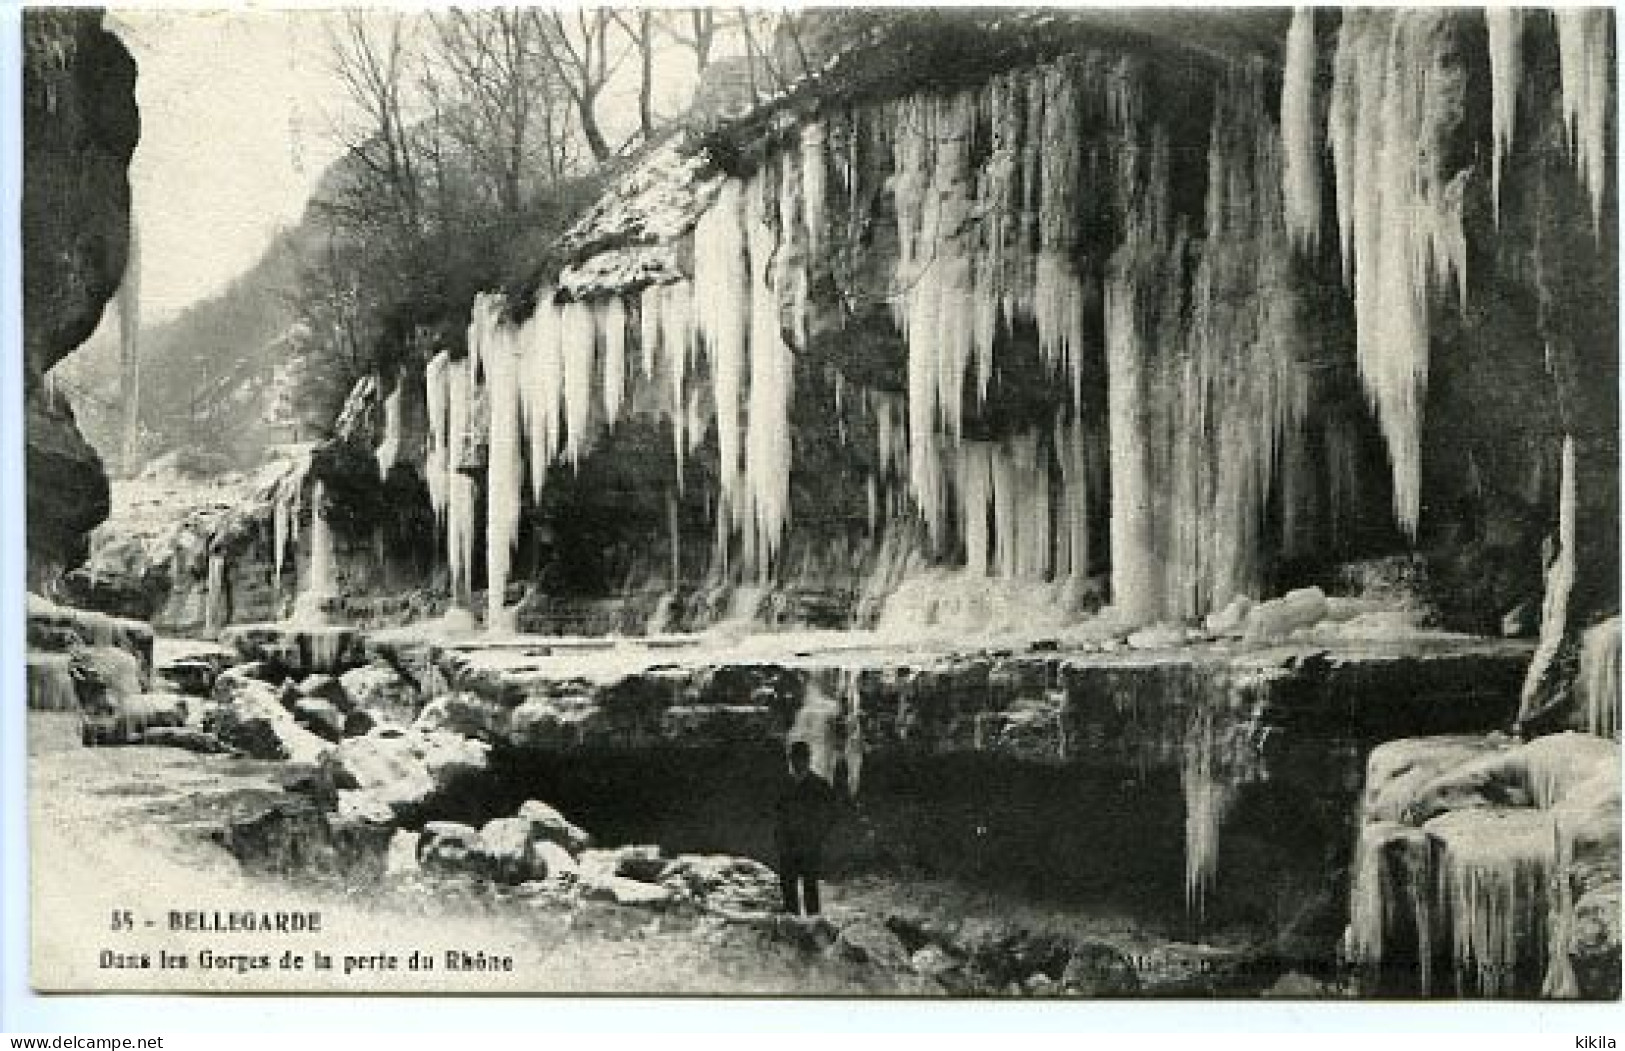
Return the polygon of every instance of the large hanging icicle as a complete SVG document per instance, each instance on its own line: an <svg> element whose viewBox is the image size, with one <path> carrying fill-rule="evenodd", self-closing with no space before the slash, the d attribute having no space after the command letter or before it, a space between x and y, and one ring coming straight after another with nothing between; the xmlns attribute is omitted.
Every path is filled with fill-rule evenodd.
<svg viewBox="0 0 1625 1051"><path fill-rule="evenodd" d="M471 361L467 357L447 362L447 460L445 501L447 560L454 606L465 607L467 593L472 584L472 567L476 525L476 486L473 477L460 469L464 446L469 441L471 425Z"/></svg>
<svg viewBox="0 0 1625 1051"><path fill-rule="evenodd" d="M1466 248L1461 212L1467 173L1439 170L1445 140L1459 127L1465 90L1463 69L1453 62L1451 12L1438 9L1392 10L1355 9L1346 12L1340 32L1329 118L1346 272L1352 275L1356 314L1356 346L1359 371L1385 437L1392 466L1395 515L1402 528L1414 536L1421 508L1420 438L1428 369L1430 298L1453 287L1465 298Z"/></svg>
<svg viewBox="0 0 1625 1051"><path fill-rule="evenodd" d="M322 625L328 622L327 604L336 594L334 575L334 541L327 515L324 483L319 480L314 485L311 502L310 554L305 581L296 599L292 619L297 622L312 625Z"/></svg>
<svg viewBox="0 0 1625 1051"><path fill-rule="evenodd" d="M740 499L744 473L742 430L743 394L752 321L751 303L752 287L745 226L744 183L732 178L724 183L713 205L699 221L694 232L694 295L705 306L699 313L698 326L711 366L712 390L719 457L717 527L719 553L726 562L728 537L744 525L746 509Z"/></svg>
<svg viewBox="0 0 1625 1051"><path fill-rule="evenodd" d="M1060 62L1043 72L1043 110L1039 213L1039 245L1033 291L1033 310L1041 356L1053 370L1068 377L1075 409L1081 404L1085 290L1072 256L1076 249L1078 223L1083 206L1081 171L1083 145L1080 132L1080 89L1072 62Z"/></svg>
<svg viewBox="0 0 1625 1051"><path fill-rule="evenodd" d="M595 391L593 382L597 357L597 332L592 309L587 303L572 301L563 307L560 326L563 368L562 387L565 426L564 453L577 469L589 443L589 427L593 416L592 402Z"/></svg>
<svg viewBox="0 0 1625 1051"><path fill-rule="evenodd" d="M763 176L747 194L747 233L751 278L750 372L745 450L745 487L749 494L751 529L747 534L746 563L764 577L775 559L790 513L791 436L789 415L793 380L792 353L784 341L772 278L777 243L774 230L768 225L776 182Z"/></svg>
<svg viewBox="0 0 1625 1051"><path fill-rule="evenodd" d="M220 552L211 552L208 558L205 599L205 632L211 636L225 626L228 620L226 586L227 569L226 556Z"/></svg>
<svg viewBox="0 0 1625 1051"><path fill-rule="evenodd" d="M1607 191L1607 161L1612 142L1608 135L1607 120L1613 72L1610 62L1612 27L1610 8L1602 7L1562 7L1553 9L1558 38L1562 103L1569 141L1583 183L1591 197L1594 226L1600 231L1602 209Z"/></svg>
<svg viewBox="0 0 1625 1051"><path fill-rule="evenodd" d="M1178 333L1165 325L1182 313L1177 264L1185 252L1182 239L1171 234L1167 194L1167 143L1159 138L1140 157L1143 167L1135 176L1138 194L1132 201L1124 239L1111 261L1104 292L1111 507L1110 514L1111 590L1115 613L1129 623L1147 623L1157 618L1162 608L1162 563L1155 541L1154 493L1147 435L1150 373L1160 343L1172 336L1167 351L1177 346Z"/></svg>
<svg viewBox="0 0 1625 1051"><path fill-rule="evenodd" d="M529 480L533 499L540 500L547 471L557 455L563 429L563 360L560 309L548 296L541 298L535 311L518 333L519 357L520 418L528 439Z"/></svg>
<svg viewBox="0 0 1625 1051"><path fill-rule="evenodd" d="M822 123L814 121L804 126L800 134L800 176L804 201L804 219L807 235L808 257L818 259L824 247L824 234L826 221L827 173L826 147L827 133Z"/></svg>
<svg viewBox="0 0 1625 1051"><path fill-rule="evenodd" d="M1320 147L1316 116L1316 85L1317 59L1314 9L1303 7L1295 9L1287 40L1281 95L1281 130L1283 142L1282 190L1287 229L1295 245L1305 252L1313 251L1319 240L1321 220Z"/></svg>
<svg viewBox="0 0 1625 1051"><path fill-rule="evenodd" d="M449 354L441 349L425 366L425 380L428 426L425 471L431 506L439 523L444 526L446 518L449 489L448 473L451 460L449 452L450 439L449 422L450 415Z"/></svg>
<svg viewBox="0 0 1625 1051"><path fill-rule="evenodd" d="M694 292L691 281L683 281L658 287L659 352L667 364L668 410L672 426L678 483L682 485L683 469L688 447L688 422L691 414L686 384L695 338L693 319ZM649 294L651 290L645 292L646 302Z"/></svg>
<svg viewBox="0 0 1625 1051"><path fill-rule="evenodd" d="M1621 619L1614 616L1588 629L1582 634L1577 681L1577 687L1586 730L1591 733L1617 740L1620 736L1621 678Z"/></svg>
<svg viewBox="0 0 1625 1051"><path fill-rule="evenodd" d="M1500 203L1500 190L1503 164L1512 147L1515 133L1518 92L1522 76L1522 9L1510 6L1488 6L1484 11L1487 33L1490 64L1493 149L1492 156L1492 207L1498 222Z"/></svg>
<svg viewBox="0 0 1625 1051"><path fill-rule="evenodd" d="M506 602L506 589L521 516L523 469L518 351L514 331L501 323L501 298L484 294L476 299L469 334L471 355L481 363L490 409L486 486L487 506L486 561L487 599L487 629L494 632L512 630Z"/></svg>
<svg viewBox="0 0 1625 1051"><path fill-rule="evenodd" d="M602 395L606 424L613 425L619 418L626 391L627 377L626 349L627 323L625 302L617 295L594 304L595 323L603 351L602 369L603 379Z"/></svg>
<svg viewBox="0 0 1625 1051"><path fill-rule="evenodd" d="M382 403L384 418L383 437L375 452L381 478L386 478L400 456L403 439L403 406L404 384L398 380L393 389Z"/></svg>

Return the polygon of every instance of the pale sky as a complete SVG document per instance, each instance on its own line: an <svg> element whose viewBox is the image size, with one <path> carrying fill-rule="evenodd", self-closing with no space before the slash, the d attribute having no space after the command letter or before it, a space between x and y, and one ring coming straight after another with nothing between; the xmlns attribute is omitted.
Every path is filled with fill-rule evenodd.
<svg viewBox="0 0 1625 1051"><path fill-rule="evenodd" d="M257 260L279 228L295 224L324 169L342 152L331 129L342 113L343 95L329 64L324 10L164 9L126 7L109 10L106 24L123 39L138 61L137 95L143 130L131 167L134 208L141 238L141 304L143 324L154 324L220 289ZM611 138L635 126L634 63L629 62L601 101L599 116ZM692 63L669 52L657 56L657 93L663 111L680 105L694 83ZM103 325L116 325L110 310Z"/></svg>
<svg viewBox="0 0 1625 1051"><path fill-rule="evenodd" d="M295 224L321 172L340 152L328 130L333 81L327 66L325 42L318 12L158 10L146 9L111 10L107 20L137 58L142 135L130 168L135 212L142 240L141 295L144 322L158 321L224 285L258 259L279 227Z"/></svg>

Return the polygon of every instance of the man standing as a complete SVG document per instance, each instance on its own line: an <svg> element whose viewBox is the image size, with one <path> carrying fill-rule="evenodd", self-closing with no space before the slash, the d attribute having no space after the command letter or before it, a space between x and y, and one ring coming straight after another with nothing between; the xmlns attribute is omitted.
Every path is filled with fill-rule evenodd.
<svg viewBox="0 0 1625 1051"><path fill-rule="evenodd" d="M838 816L835 795L829 784L810 769L810 745L798 739L789 746L791 776L777 802L775 837L779 858L779 873L786 912L795 915L804 913L812 917L820 912L819 881L823 841Z"/></svg>

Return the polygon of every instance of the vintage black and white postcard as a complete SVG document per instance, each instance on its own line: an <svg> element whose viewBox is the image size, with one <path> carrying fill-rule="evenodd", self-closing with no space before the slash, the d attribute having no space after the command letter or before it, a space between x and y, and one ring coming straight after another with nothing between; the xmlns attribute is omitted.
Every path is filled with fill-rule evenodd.
<svg viewBox="0 0 1625 1051"><path fill-rule="evenodd" d="M1620 592L1616 17L1610 8L703 8L173 9L133 6L24 10L21 131L30 983L39 992L424 993L1015 998L1614 999L1620 998Z"/></svg>

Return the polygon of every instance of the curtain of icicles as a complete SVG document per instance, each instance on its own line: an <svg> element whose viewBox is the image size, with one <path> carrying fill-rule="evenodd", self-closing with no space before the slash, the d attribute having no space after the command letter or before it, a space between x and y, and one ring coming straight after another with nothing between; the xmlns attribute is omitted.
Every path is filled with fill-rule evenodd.
<svg viewBox="0 0 1625 1051"><path fill-rule="evenodd" d="M1337 210L1345 276L1351 283L1355 300L1357 365L1386 441L1393 472L1395 517L1413 536L1419 520L1421 492L1421 423L1427 382L1431 301L1450 290L1466 299L1466 242L1462 224L1462 205L1468 173L1445 170L1449 140L1462 123L1466 88L1464 70L1455 57L1455 14L1443 9L1413 10L1351 10L1346 12L1338 39L1328 123L1337 184Z"/></svg>
<svg viewBox="0 0 1625 1051"><path fill-rule="evenodd" d="M1133 187L1123 241L1111 262L1104 291L1112 484L1111 529L1113 604L1130 621L1193 616L1222 606L1237 594L1258 594L1264 568L1265 514L1284 447L1302 442L1310 380L1300 352L1308 337L1294 284L1283 204L1282 137L1266 111L1263 79L1257 70L1237 70L1216 96L1207 160L1206 226L1199 241L1188 238L1170 215L1168 146L1158 138L1134 155L1125 173ZM1187 294L1181 277L1191 253L1197 259Z"/></svg>
<svg viewBox="0 0 1625 1051"><path fill-rule="evenodd" d="M906 435L909 493L938 551L961 550L971 573L1034 578L1083 575L1089 565L1089 487L1097 485L1101 422L1084 416L1084 379L1089 357L1103 348L1086 346L1085 324L1091 298L1099 294L1079 268L1087 194L1109 192L1088 182L1093 151L1086 132L1132 110L1135 87L1123 67L1090 57L1073 57L1048 66L1001 75L982 87L944 96L911 96L888 105L880 115L889 127L898 246L891 299L893 314L907 345ZM1053 423L996 441L966 441L964 412L982 408L994 381L996 348L1019 325L1032 325L1041 362L1070 393L1070 409Z"/></svg>
<svg viewBox="0 0 1625 1051"><path fill-rule="evenodd" d="M1346 10L1337 38L1326 133L1336 179L1336 205L1344 274L1355 296L1357 363L1387 445L1392 466L1395 517L1414 536L1418 524L1421 492L1420 439L1428 376L1431 311L1452 293L1465 307L1467 286L1463 201L1472 169L1449 171L1450 142L1465 122L1466 66L1459 54L1461 13L1444 9L1392 10ZM1608 116L1611 99L1611 15L1603 8L1564 8L1551 11L1559 51L1561 104L1569 147L1599 230L1607 185ZM1282 112L1287 140L1286 220L1307 245L1311 218L1309 173L1319 166L1312 120L1306 119L1315 62L1312 13L1297 14L1288 41ZM1493 7L1484 13L1490 74L1491 129L1490 174L1492 200L1498 220L1504 164L1516 144L1517 106L1524 73L1522 35L1537 15L1531 10Z"/></svg>
<svg viewBox="0 0 1625 1051"><path fill-rule="evenodd" d="M1090 511L1107 491L1113 605L1131 622L1198 615L1260 588L1271 549L1310 542L1311 465L1286 453L1303 440L1312 336L1290 267L1319 243L1323 212L1336 212L1344 273L1355 299L1357 366L1390 454L1396 519L1414 534L1420 510L1420 441L1433 310L1465 293L1464 172L1446 169L1465 114L1458 12L1433 10L1349 10L1335 32L1309 9L1295 13L1286 43L1279 120L1268 111L1263 73L1234 66L1211 103L1203 210L1170 199L1170 144L1149 111L1141 72L1128 61L1084 54L1002 74L975 88L860 105L824 115L781 141L753 173L721 179L692 232L689 278L582 302L548 288L529 321L503 323L496 299L475 310L467 359L437 358L429 367L430 490L446 532L453 583L466 592L474 537L474 483L461 461L479 391L490 391L490 475L486 502L492 615L501 615L521 501L539 498L551 469L578 468L597 435L631 411L654 412L671 428L674 490L681 490L687 460L712 437L716 458L714 564L728 579L765 581L779 566L791 512L793 363L811 324L811 289L852 272L872 275L835 297L884 296L907 348L902 396L840 395L835 427L875 436L868 496L872 520L890 520L911 504L934 556L981 575L1058 580L1105 561L1091 549ZM1581 178L1599 209L1606 174L1608 15L1575 9L1556 15L1564 114ZM1039 421L1002 421L992 437L981 414L1000 385L1006 345L1033 338L1038 360L1065 397ZM1522 34L1534 14L1490 15L1494 182L1513 141ZM897 240L858 241L878 188L889 193ZM1327 485L1328 511L1358 498L1338 468ZM1283 538L1265 536L1272 493L1281 494ZM1329 97L1319 98L1319 48L1332 48ZM847 256L891 250L878 267ZM1321 187L1322 163L1328 156L1336 186ZM1328 431L1328 460L1343 451Z"/></svg>
<svg viewBox="0 0 1625 1051"><path fill-rule="evenodd" d="M449 462L479 390L486 390L490 408L486 498L488 625L499 630L512 622L504 601L527 483L532 501L541 498L550 471L561 466L579 469L597 434L616 423L635 404L649 406L672 427L674 468L680 486L685 462L714 425L718 452L717 549L720 565L736 563L742 576L764 577L775 563L790 514L792 355L781 314L787 296L793 311L805 312L805 250L824 202L803 203L802 185L822 189L822 176L805 174L820 163L816 139L809 138L797 165L771 164L749 179L728 180L694 230L693 280L650 286L637 295L636 335L627 302L620 298L561 302L547 289L531 318L518 326L502 321L502 299L483 295L473 308L467 362L437 359L428 367L431 493L446 530L454 580L465 581L474 533L457 488L472 482Z"/></svg>

